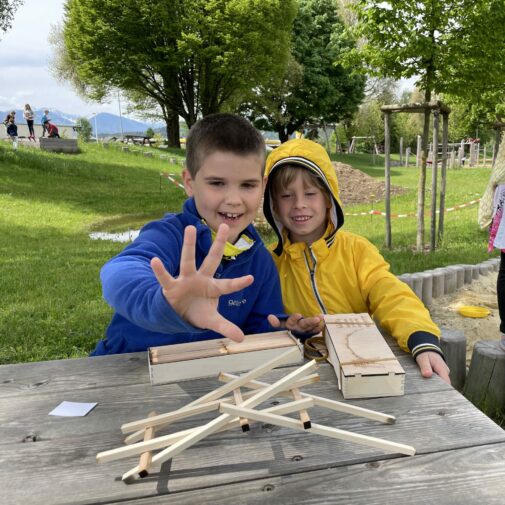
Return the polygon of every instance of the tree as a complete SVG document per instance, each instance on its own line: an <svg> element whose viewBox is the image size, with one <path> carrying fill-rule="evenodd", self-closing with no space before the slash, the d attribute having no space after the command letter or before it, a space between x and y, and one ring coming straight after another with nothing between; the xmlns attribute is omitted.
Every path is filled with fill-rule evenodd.
<svg viewBox="0 0 505 505"><path fill-rule="evenodd" d="M89 142L91 138L92 132L92 127L90 122L87 118L83 117L79 117L76 121L76 125L78 128L77 133L80 140L84 142Z"/></svg>
<svg viewBox="0 0 505 505"><path fill-rule="evenodd" d="M346 68L341 63L342 55L354 46L354 41L346 34L344 26L337 13L337 2L333 0L299 0L299 9L293 25L291 57L282 81L271 79L267 85L255 88L253 96L243 107L244 112L261 129L276 131L283 143L293 133L308 124L318 125L335 122L351 117L362 99L365 79Z"/></svg>
<svg viewBox="0 0 505 505"><path fill-rule="evenodd" d="M63 31L65 54L78 79L88 87L86 94L91 98L101 100L113 89L119 88L138 98L156 103L167 125L167 134L171 145L179 145L179 115L191 126L199 116L216 112L225 107L235 107L246 91L275 75L282 75L289 50L289 35L296 6L295 0L107 0L68 0L65 6L65 15Z"/></svg>
<svg viewBox="0 0 505 505"><path fill-rule="evenodd" d="M4 33L11 28L15 13L17 9L23 2L23 0L0 0L0 32Z"/></svg>
<svg viewBox="0 0 505 505"><path fill-rule="evenodd" d="M416 85L424 91L424 102L430 102L435 93L446 93L458 96L473 97L501 85L505 79L505 33L503 29L505 18L505 0L421 0L414 2L406 0L355 0L354 8L357 16L357 22L351 30L354 35L361 38L362 43L354 53L355 61L365 62L369 73L398 79L418 76ZM423 138L422 142L423 152L418 191L418 223L417 248L420 252L424 246L424 210L427 148L430 123L430 111L426 110L424 117Z"/></svg>
<svg viewBox="0 0 505 505"><path fill-rule="evenodd" d="M154 137L155 133L153 129L150 127L146 129L145 136L150 138Z"/></svg>

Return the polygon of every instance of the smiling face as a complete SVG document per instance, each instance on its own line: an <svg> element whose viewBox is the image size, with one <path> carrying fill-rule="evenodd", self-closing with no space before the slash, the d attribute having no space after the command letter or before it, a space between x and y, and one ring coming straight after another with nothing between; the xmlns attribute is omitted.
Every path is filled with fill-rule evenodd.
<svg viewBox="0 0 505 505"><path fill-rule="evenodd" d="M324 191L311 182L310 176L303 174L304 169L299 169L287 186L275 192L273 199L274 211L278 219L289 232L291 242L305 242L308 246L323 236L327 226L327 212L331 205Z"/></svg>
<svg viewBox="0 0 505 505"><path fill-rule="evenodd" d="M263 157L259 154L240 155L224 151L216 151L206 157L194 177L191 176L188 170L184 170L183 175L184 185L188 196L193 196L198 212L212 230L216 231L221 223L227 224L230 229L228 241L234 244L244 229L252 222L255 217L262 198L264 181L262 176L263 166Z"/></svg>

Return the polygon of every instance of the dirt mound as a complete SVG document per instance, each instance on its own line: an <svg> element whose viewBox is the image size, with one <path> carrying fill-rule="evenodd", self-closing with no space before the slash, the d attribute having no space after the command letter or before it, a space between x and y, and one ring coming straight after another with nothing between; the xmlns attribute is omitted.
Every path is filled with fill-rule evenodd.
<svg viewBox="0 0 505 505"><path fill-rule="evenodd" d="M370 176L359 170L353 168L352 166L338 162L333 162L337 175L339 186L340 197L343 205L375 202L385 199L385 183ZM397 195L407 192L405 188L395 186L391 186L391 195Z"/></svg>

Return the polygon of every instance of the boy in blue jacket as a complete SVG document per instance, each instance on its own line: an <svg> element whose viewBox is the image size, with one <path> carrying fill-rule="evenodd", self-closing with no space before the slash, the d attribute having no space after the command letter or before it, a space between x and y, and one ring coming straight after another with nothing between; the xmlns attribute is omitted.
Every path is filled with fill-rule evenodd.
<svg viewBox="0 0 505 505"><path fill-rule="evenodd" d="M277 325L276 315L284 313L277 269L252 224L262 199L264 183L265 143L259 132L243 118L230 114L215 114L199 120L189 132L186 144L186 167L183 172L184 187L189 198L179 214L170 214L145 226L137 239L102 267L101 276L104 298L116 310L104 339L98 343L91 355L99 355L143 351L149 347L225 337L241 342L243 335L273 331L267 317ZM316 331L320 323L319 318L302 318L300 314L294 314L284 320L284 326L291 330L306 332Z"/></svg>

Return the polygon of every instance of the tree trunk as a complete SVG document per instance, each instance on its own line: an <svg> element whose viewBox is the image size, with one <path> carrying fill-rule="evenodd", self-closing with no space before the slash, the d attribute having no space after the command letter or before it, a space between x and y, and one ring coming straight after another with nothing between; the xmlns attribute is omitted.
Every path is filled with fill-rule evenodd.
<svg viewBox="0 0 505 505"><path fill-rule="evenodd" d="M436 217L437 203L438 165L438 147L439 141L438 137L439 129L439 111L434 109L433 116L433 146L432 167L431 208L430 231L430 250L433 252L436 248L436 233L437 215Z"/></svg>
<svg viewBox="0 0 505 505"><path fill-rule="evenodd" d="M177 113L172 112L168 111L165 117L168 143L169 147L181 148L180 139L180 134L179 117Z"/></svg>
<svg viewBox="0 0 505 505"><path fill-rule="evenodd" d="M430 125L430 110L426 109L424 113L424 123L421 147L422 149L421 162L418 185L417 219L417 227L416 250L421 253L424 249L424 220L425 198L426 174L426 167L429 131ZM428 87L425 93L425 102L429 102L431 98L431 92Z"/></svg>
<svg viewBox="0 0 505 505"><path fill-rule="evenodd" d="M289 135L286 128L279 128L277 131L280 142L283 143L289 140Z"/></svg>
<svg viewBox="0 0 505 505"><path fill-rule="evenodd" d="M385 113L384 116L385 133L384 144L385 166L385 197L386 195L385 208L386 213L385 220L386 246L390 250L392 245L391 232L391 223L390 200L390 125L391 113Z"/></svg>

